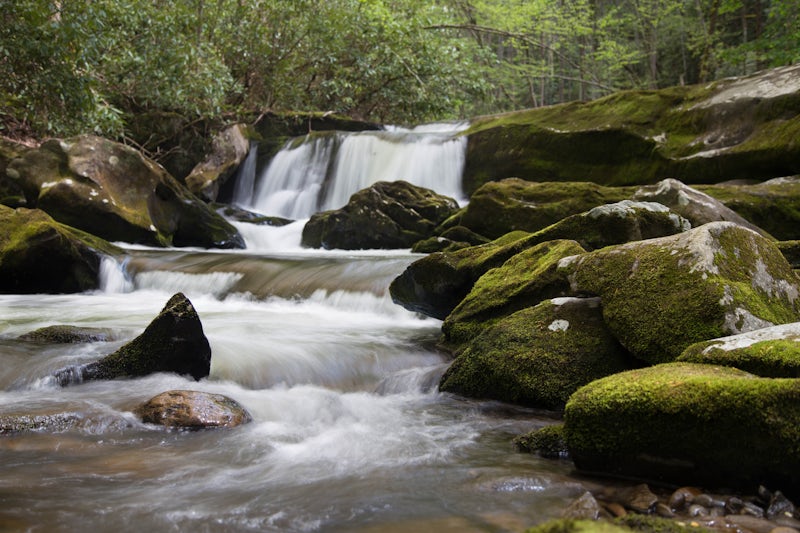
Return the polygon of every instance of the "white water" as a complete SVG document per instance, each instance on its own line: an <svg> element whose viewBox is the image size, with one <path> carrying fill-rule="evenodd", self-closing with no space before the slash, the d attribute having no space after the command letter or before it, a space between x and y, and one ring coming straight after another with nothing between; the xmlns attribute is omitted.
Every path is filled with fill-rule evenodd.
<svg viewBox="0 0 800 533"><path fill-rule="evenodd" d="M236 201L243 206L265 214L293 219L307 218L317 211L335 209L344 206L352 194L379 181L404 180L416 185L428 188L463 202L461 183L467 139L457 135L467 124L432 124L410 130L399 128L381 131L369 131L353 133L333 132L312 133L304 138L289 141L274 158L258 179L252 200L238 195Z"/></svg>

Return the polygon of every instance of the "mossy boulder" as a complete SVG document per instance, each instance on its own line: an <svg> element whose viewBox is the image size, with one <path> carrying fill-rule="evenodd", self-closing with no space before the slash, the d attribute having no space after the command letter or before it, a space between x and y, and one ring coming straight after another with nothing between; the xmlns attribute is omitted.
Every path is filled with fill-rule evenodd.
<svg viewBox="0 0 800 533"><path fill-rule="evenodd" d="M318 213L312 216L303 229L302 245L306 247L333 249L409 248L416 242L430 237L438 225L459 210L456 201L426 188L416 186L404 181L379 182L352 195L347 205L340 209Z"/></svg>
<svg viewBox="0 0 800 533"><path fill-rule="evenodd" d="M101 239L57 222L42 211L23 208L14 209L0 205L0 292L18 294L43 293L71 293L97 289L99 285L99 272L103 255L119 255L121 250Z"/></svg>
<svg viewBox="0 0 800 533"><path fill-rule="evenodd" d="M563 424L555 424L533 430L514 439L514 444L518 451L537 454L543 457L555 459L563 458L567 458L569 453L564 436L564 429Z"/></svg>
<svg viewBox="0 0 800 533"><path fill-rule="evenodd" d="M534 232L549 226L569 216L587 211L597 206L626 199L634 191L622 188L605 187L589 182L580 182L558 183L550 182L536 183L510 177L501 181L487 183L474 192L461 218L460 224L479 234L492 238L497 238L511 231L518 230Z"/></svg>
<svg viewBox="0 0 800 533"><path fill-rule="evenodd" d="M250 422L252 418L245 408L234 400L224 395L190 390L174 390L159 394L138 407L133 411L146 423L161 425L169 428L190 429L221 428L231 428Z"/></svg>
<svg viewBox="0 0 800 533"><path fill-rule="evenodd" d="M783 377L800 378L800 323L792 323L757 330L741 334L693 344L686 349L677 360L684 362L700 363L734 367L764 377Z"/></svg>
<svg viewBox="0 0 800 533"><path fill-rule="evenodd" d="M544 300L572 294L566 275L557 269L559 260L566 257L580 254L586 252L577 242L569 240L553 240L536 245L513 256L500 266L489 270L476 281L470 291L446 318L442 326L446 345L454 349L475 337L498 320L519 310L536 305Z"/></svg>
<svg viewBox="0 0 800 533"><path fill-rule="evenodd" d="M24 191L28 205L38 207L60 222L73 226L108 240L155 245L243 248L245 243L234 227L191 193L161 167L130 147L94 136L80 136L65 140L51 140L11 161L5 172L14 174Z"/></svg>
<svg viewBox="0 0 800 533"><path fill-rule="evenodd" d="M656 202L668 207L671 211L678 214L686 219L695 227L711 222L720 221L726 221L733 222L770 237L765 231L750 222L715 198L697 189L691 187L675 179L669 178L652 185L644 186L638 189L632 198L636 201Z"/></svg>
<svg viewBox="0 0 800 533"><path fill-rule="evenodd" d="M413 245L411 251L415 253L431 253L439 251L453 251L490 242L490 239L476 233L468 228L460 225L456 225L445 229L437 235L418 242Z"/></svg>
<svg viewBox="0 0 800 533"><path fill-rule="evenodd" d="M564 416L565 436L571 457L580 471L681 484L695 484L711 488L753 489L760 485L781 487L792 494L800 490L800 379L759 378L737 369L688 363L669 363L617 374L590 383L573 394L566 406Z"/></svg>
<svg viewBox="0 0 800 533"><path fill-rule="evenodd" d="M486 244L462 249L452 252L435 252L410 264L403 273L390 283L390 293L393 301L409 310L444 320L470 291L477 279L489 270L498 266L527 247L525 240L530 234L523 232L512 232Z"/></svg>
<svg viewBox="0 0 800 533"><path fill-rule="evenodd" d="M207 202L212 202L216 200L221 188L234 173L247 156L250 150L250 136L247 126L243 124L234 124L226 128L214 136L210 152L203 161L196 165L185 179L186 186L193 194Z"/></svg>
<svg viewBox="0 0 800 533"><path fill-rule="evenodd" d="M17 339L45 344L64 344L98 342L102 342L112 340L115 336L112 330L105 328L85 327L69 325L54 325L36 329L33 331L20 335Z"/></svg>
<svg viewBox="0 0 800 533"><path fill-rule="evenodd" d="M779 240L800 240L800 177L783 177L756 184L726 184L697 186L698 189L717 199L744 218Z"/></svg>
<svg viewBox="0 0 800 533"><path fill-rule="evenodd" d="M147 327L143 333L113 353L96 362L76 368L68 368L56 372L56 380L63 385L85 381L140 377L159 372L169 372L190 376L196 380L207 377L210 370L211 350L198 315L190 301L180 292L171 297L157 317Z"/></svg>
<svg viewBox="0 0 800 533"><path fill-rule="evenodd" d="M470 194L488 181L514 177L532 181L565 181L586 180L605 185L632 185L651 184L670 177L689 183L716 183L733 179L766 179L797 174L800 170L800 145L796 141L800 132L800 66L794 65L761 72L749 77L722 80L709 84L675 87L654 91L626 91L588 102L574 102L475 119L464 134L469 136L464 175L465 190Z"/></svg>
<svg viewBox="0 0 800 533"><path fill-rule="evenodd" d="M492 399L534 407L549 409L561 409L571 394L581 386L601 377L632 368L628 355L605 325L598 298L560 298L546 301L503 318L476 337L458 356L441 378L439 390L472 397Z"/></svg>
<svg viewBox="0 0 800 533"><path fill-rule="evenodd" d="M750 230L731 222L713 222L677 235L624 244L561 260L560 267L568 273L573 293L596 295L602 298L604 320L620 341L634 356L652 364L673 361L692 343L800 320L800 303L797 277L773 242Z"/></svg>

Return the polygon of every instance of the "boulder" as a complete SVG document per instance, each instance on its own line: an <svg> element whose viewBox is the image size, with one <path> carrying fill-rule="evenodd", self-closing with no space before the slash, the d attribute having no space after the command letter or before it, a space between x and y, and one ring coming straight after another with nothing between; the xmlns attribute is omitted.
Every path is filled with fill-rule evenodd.
<svg viewBox="0 0 800 533"><path fill-rule="evenodd" d="M143 422L165 426L170 428L191 429L216 428L232 428L250 422L252 418L245 408L234 400L223 395L198 391L182 390L175 390L162 393L152 398L135 409L135 414L141 418Z"/></svg>
<svg viewBox="0 0 800 533"><path fill-rule="evenodd" d="M188 375L197 380L208 376L210 370L211 350L198 316L190 301L180 292L171 297L157 317L147 327L143 333L113 353L96 362L76 368L69 368L58 371L55 376L57 381L63 385L84 381L139 377L159 372L171 372L183 375Z"/></svg>
<svg viewBox="0 0 800 533"><path fill-rule="evenodd" d="M511 231L518 230L534 232L549 226L571 215L585 212L597 206L623 200L630 196L631 189L605 187L589 182L556 183L552 182L536 183L513 178L495 182L486 183L471 195L470 200L461 218L461 224L479 234L492 238L497 238Z"/></svg>
<svg viewBox="0 0 800 533"><path fill-rule="evenodd" d="M737 369L688 363L668 363L613 375L590 383L573 394L566 406L564 416L564 434L571 457L579 471L650 480L679 485L689 483L711 488L753 489L759 485L778 486L795 494L800 487L800 379L759 378Z"/></svg>
<svg viewBox="0 0 800 533"><path fill-rule="evenodd" d="M532 181L590 181L604 185L644 185L671 177L687 183L716 183L733 179L767 179L800 173L800 145L796 142L800 128L800 65L793 65L760 72L748 77L727 79L703 85L673 87L655 91L626 91L588 102L575 102L479 118L463 133L469 137L464 170L464 188L469 195L488 181L514 177Z"/></svg>
<svg viewBox="0 0 800 533"><path fill-rule="evenodd" d="M461 225L457 225L444 230L438 235L418 242L413 245L411 251L415 253L431 253L439 251L453 251L490 242L488 238L484 237Z"/></svg>
<svg viewBox="0 0 800 533"><path fill-rule="evenodd" d="M430 237L438 225L458 210L458 204L451 198L439 195L428 189L416 186L404 181L379 182L352 195L347 205L340 209L318 213L312 216L303 229L302 245L306 247L333 249L409 248L416 242Z"/></svg>
<svg viewBox="0 0 800 533"><path fill-rule="evenodd" d="M14 159L19 157L32 147L0 137L0 204L13 208L22 207L27 207L24 192L18 181L12 178L13 172L9 176L6 172L8 164Z"/></svg>
<svg viewBox="0 0 800 533"><path fill-rule="evenodd" d="M24 191L28 205L40 208L57 220L108 240L155 245L244 248L244 241L233 226L190 192L162 168L130 147L94 136L81 136L65 140L51 140L11 161L5 173L16 179Z"/></svg>
<svg viewBox="0 0 800 533"><path fill-rule="evenodd" d="M219 203L211 203L210 206L217 212L227 218L235 221L257 225L265 225L278 227L287 225L294 222L293 220L275 216L269 216L247 210L237 206Z"/></svg>
<svg viewBox="0 0 800 533"><path fill-rule="evenodd" d="M457 357L441 378L439 390L477 398L484 398L548 409L561 409L574 391L593 380L632 368L631 362L626 352L604 324L598 298L559 298L546 301L503 318L476 337Z"/></svg>
<svg viewBox="0 0 800 533"><path fill-rule="evenodd" d="M477 280L470 291L446 318L443 323L442 328L446 345L453 349L472 339L500 319L526 307L532 307L547 299L572 294L566 275L557 268L560 259L586 252L577 242L568 240L553 240L536 245L513 256L500 266L489 270Z"/></svg>
<svg viewBox="0 0 800 533"><path fill-rule="evenodd" d="M216 200L222 186L234 173L247 156L250 150L250 141L246 124L234 124L226 128L214 136L210 152L202 162L196 165L185 179L186 185L193 194L207 202L212 202Z"/></svg>
<svg viewBox="0 0 800 533"><path fill-rule="evenodd" d="M793 240L789 241L781 241L776 244L793 269L797 269L800 268L800 240Z"/></svg>
<svg viewBox="0 0 800 533"><path fill-rule="evenodd" d="M712 196L749 221L779 240L800 240L800 178L796 177L778 178L755 184L729 183L714 185L697 186L698 189Z"/></svg>
<svg viewBox="0 0 800 533"><path fill-rule="evenodd" d="M731 366L764 377L787 377L796 378L800 377L800 323L792 323L752 331L745 333L698 343L689 346L676 361Z"/></svg>
<svg viewBox="0 0 800 533"><path fill-rule="evenodd" d="M518 451L528 453L535 453L543 457L555 459L567 458L569 454L564 437L564 431L563 424L555 424L533 430L514 439L514 444Z"/></svg>
<svg viewBox="0 0 800 533"><path fill-rule="evenodd" d="M14 209L0 205L0 293L22 294L41 293L71 293L97 289L99 285L99 273L102 256L121 254L120 250L103 240L57 222L42 211L23 208Z"/></svg>
<svg viewBox="0 0 800 533"><path fill-rule="evenodd" d="M632 199L636 201L656 202L667 206L671 211L680 215L689 221L694 228L710 222L725 221L733 222L770 237L765 231L747 220L715 198L697 189L687 186L678 180L669 178L652 185L642 187L637 190Z"/></svg>
<svg viewBox="0 0 800 533"><path fill-rule="evenodd" d="M525 249L525 238L530 234L523 232L513 232L486 244L462 249L452 252L437 252L420 259L409 265L403 273L390 283L390 293L393 301L407 309L439 319L444 319L470 291L475 281L490 269L501 265L508 259Z"/></svg>
<svg viewBox="0 0 800 533"><path fill-rule="evenodd" d="M54 325L37 329L19 336L19 340L50 344L64 344L98 342L103 342L113 340L114 334L112 330L104 328L84 327L69 325Z"/></svg>
<svg viewBox="0 0 800 533"><path fill-rule="evenodd" d="M621 343L635 356L651 364L672 361L692 343L800 320L800 303L797 277L774 243L757 233L731 222L713 222L677 235L619 245L560 260L560 267L568 274L573 293L601 296L604 319Z"/></svg>

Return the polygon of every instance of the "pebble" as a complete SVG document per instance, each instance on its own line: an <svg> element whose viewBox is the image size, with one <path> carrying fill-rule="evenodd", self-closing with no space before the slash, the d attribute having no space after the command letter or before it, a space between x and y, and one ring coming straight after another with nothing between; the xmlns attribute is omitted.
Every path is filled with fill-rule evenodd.
<svg viewBox="0 0 800 533"><path fill-rule="evenodd" d="M705 517L709 515L709 513L707 509L701 505L697 504L691 504L688 509L688 515L691 517Z"/></svg>
<svg viewBox="0 0 800 533"><path fill-rule="evenodd" d="M693 503L695 496L700 494L700 490L690 487L681 487L673 492L668 501L668 504L670 508L676 511L680 511L692 503Z"/></svg>
<svg viewBox="0 0 800 533"><path fill-rule="evenodd" d="M674 518L676 515L668 505L663 503L658 503L656 506L656 512L660 517L667 518Z"/></svg>
<svg viewBox="0 0 800 533"><path fill-rule="evenodd" d="M599 518L601 512L601 508L591 492L586 491L583 495L571 503L569 507L564 512L562 517L566 518L579 520L583 519L596 520Z"/></svg>
<svg viewBox="0 0 800 533"><path fill-rule="evenodd" d="M627 515L627 512L624 507L620 504L615 502L611 502L606 505L607 510L615 517L622 517Z"/></svg>
<svg viewBox="0 0 800 533"><path fill-rule="evenodd" d="M646 484L641 484L634 487L629 491L625 493L624 501L623 502L627 508L642 514L648 514L652 512L658 502L658 498L649 488Z"/></svg>
<svg viewBox="0 0 800 533"><path fill-rule="evenodd" d="M794 513L795 507L792 502L787 499L780 491L775 491L773 494L766 512L767 519L773 519L779 516L787 516L791 517Z"/></svg>

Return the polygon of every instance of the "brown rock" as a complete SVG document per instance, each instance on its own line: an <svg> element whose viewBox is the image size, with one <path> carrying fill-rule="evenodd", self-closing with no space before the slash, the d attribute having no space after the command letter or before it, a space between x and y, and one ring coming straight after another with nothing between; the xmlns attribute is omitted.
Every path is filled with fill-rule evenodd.
<svg viewBox="0 0 800 533"><path fill-rule="evenodd" d="M235 427L251 421L251 416L241 405L226 396L198 391L179 390L165 392L154 397L144 404L138 407L135 412L144 422L176 428L197 429L223 427Z"/></svg>

